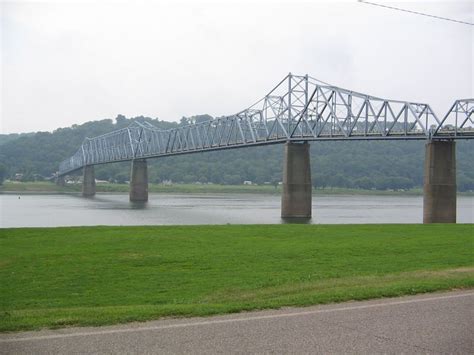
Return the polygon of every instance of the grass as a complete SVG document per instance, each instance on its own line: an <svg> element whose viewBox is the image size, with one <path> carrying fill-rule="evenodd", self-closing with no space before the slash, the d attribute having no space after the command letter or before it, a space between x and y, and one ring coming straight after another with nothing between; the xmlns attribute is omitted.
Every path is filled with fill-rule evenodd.
<svg viewBox="0 0 474 355"><path fill-rule="evenodd" d="M65 192L80 191L80 187L61 187L51 182L46 181L30 182L18 182L4 181L0 188L0 192L33 192L56 193Z"/></svg>
<svg viewBox="0 0 474 355"><path fill-rule="evenodd" d="M149 192L154 193L251 193L274 194L281 194L281 186L275 187L271 185L243 185L195 184L178 184L166 185L149 183ZM16 182L6 181L0 187L0 193L77 193L81 192L82 185L69 185L61 187L51 182L46 181L30 182ZM408 190L401 191L385 190L370 190L347 188L319 188L313 190L313 194L318 195L407 195L418 196L423 194L422 188L415 188ZM129 184L98 183L96 187L97 192L116 193L129 193ZM474 196L474 192L469 191L465 192L458 192L458 195L465 196Z"/></svg>
<svg viewBox="0 0 474 355"><path fill-rule="evenodd" d="M178 184L166 185L149 183L149 192L154 193L253 193L276 194L281 194L281 186L263 185L245 185L193 184ZM82 187L80 184L61 187L51 182L46 181L30 182L16 182L6 181L0 187L0 192L25 193L71 193L80 192ZM407 191L371 190L340 188L327 188L323 189L314 189L312 193L320 195L348 194L367 195L422 195L422 189L416 188ZM106 192L129 193L129 184L118 184L98 183L96 187L97 192ZM464 192L460 194L474 195L474 193Z"/></svg>
<svg viewBox="0 0 474 355"><path fill-rule="evenodd" d="M0 331L13 331L70 326L101 325L154 319L170 316L199 316L247 310L296 306L394 296L460 288L474 288L474 225L254 225L244 226L217 226L29 228L0 229Z"/></svg>

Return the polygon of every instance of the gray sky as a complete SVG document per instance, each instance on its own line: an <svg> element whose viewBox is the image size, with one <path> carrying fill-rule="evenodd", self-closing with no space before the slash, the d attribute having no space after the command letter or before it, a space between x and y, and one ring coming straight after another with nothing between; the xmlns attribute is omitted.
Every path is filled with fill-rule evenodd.
<svg viewBox="0 0 474 355"><path fill-rule="evenodd" d="M129 117L143 115L168 120L178 120L183 116L208 113L214 116L231 114L247 107L261 97L289 72L310 75L332 84L381 97L430 103L438 115L443 115L455 99L474 97L474 27L400 12L350 1L299 1L283 2L255 0L228 2L169 1L153 2L2 2L0 15L1 31L1 133L44 131L123 114ZM414 2L373 1L470 22L474 21L474 1Z"/></svg>

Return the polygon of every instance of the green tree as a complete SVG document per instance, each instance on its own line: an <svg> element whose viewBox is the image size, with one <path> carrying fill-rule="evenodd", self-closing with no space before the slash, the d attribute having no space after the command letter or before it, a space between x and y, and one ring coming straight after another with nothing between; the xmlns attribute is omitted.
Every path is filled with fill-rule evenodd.
<svg viewBox="0 0 474 355"><path fill-rule="evenodd" d="M333 187L348 187L386 189L403 189L423 186L424 141L390 141L348 142L344 141L330 142L319 141L311 143L311 155L312 185L318 188ZM281 181L283 161L283 145L272 145L169 157L148 160L150 181L157 182L168 180L179 182L188 181L193 182L197 181L224 184L241 184L245 179L258 183L270 182L274 185ZM180 123L163 121L155 118L140 116L129 118L119 114L114 120L110 119L88 122L70 127L57 129L53 132L40 132L25 134L0 135L0 163L5 167L4 178L22 172L26 179L33 179L38 176L51 177L58 169L59 163L76 152L86 137L92 137L126 127L133 121L148 122L159 129L177 128ZM474 149L474 140L458 141L456 145L458 181L458 188L463 191L473 189L472 184L474 177L474 161L471 156ZM130 161L96 166L96 175L99 179L126 181L130 179ZM199 115L187 118L186 122L203 122L213 118L208 115Z"/></svg>
<svg viewBox="0 0 474 355"><path fill-rule="evenodd" d="M374 187L374 181L369 178L365 176L360 178L359 178L354 181L354 186L361 189L370 189Z"/></svg>

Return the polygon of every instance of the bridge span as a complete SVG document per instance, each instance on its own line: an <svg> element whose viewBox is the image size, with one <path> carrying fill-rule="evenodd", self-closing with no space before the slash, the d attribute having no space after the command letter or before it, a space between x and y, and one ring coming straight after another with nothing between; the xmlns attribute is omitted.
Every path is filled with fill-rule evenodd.
<svg viewBox="0 0 474 355"><path fill-rule="evenodd" d="M312 188L310 170L309 142L325 140L426 140L424 191L424 223L456 223L456 172L455 139L474 139L474 98L456 100L446 114L441 118L436 115L429 104L385 99L345 89L325 83L307 75L295 75L290 73L260 100L248 108L233 115L220 117L204 122L192 122L188 125L166 130L159 129L147 122L133 122L129 127L92 138L86 138L75 154L60 163L58 174L58 184L64 183L64 175L83 169L83 196L95 195L94 165L131 160L130 201L148 201L147 159L175 155L271 144L285 144L285 155L283 171L282 218L311 218Z"/></svg>

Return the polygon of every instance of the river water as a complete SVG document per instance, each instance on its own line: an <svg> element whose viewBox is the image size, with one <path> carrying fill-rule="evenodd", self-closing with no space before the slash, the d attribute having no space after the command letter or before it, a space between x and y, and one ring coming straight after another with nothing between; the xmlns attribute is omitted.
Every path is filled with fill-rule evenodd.
<svg viewBox="0 0 474 355"><path fill-rule="evenodd" d="M16 195L12 194L0 194L0 227L37 227L99 225L170 225L201 224L252 224L287 223L280 218L280 196L260 194L150 194L148 203L144 204L129 203L127 194L103 194L90 198L84 198L79 195L29 194ZM313 197L313 217L308 223L338 224L359 223L422 223L422 196L374 196L352 195L326 195ZM458 196L457 223L474 223L474 197Z"/></svg>

